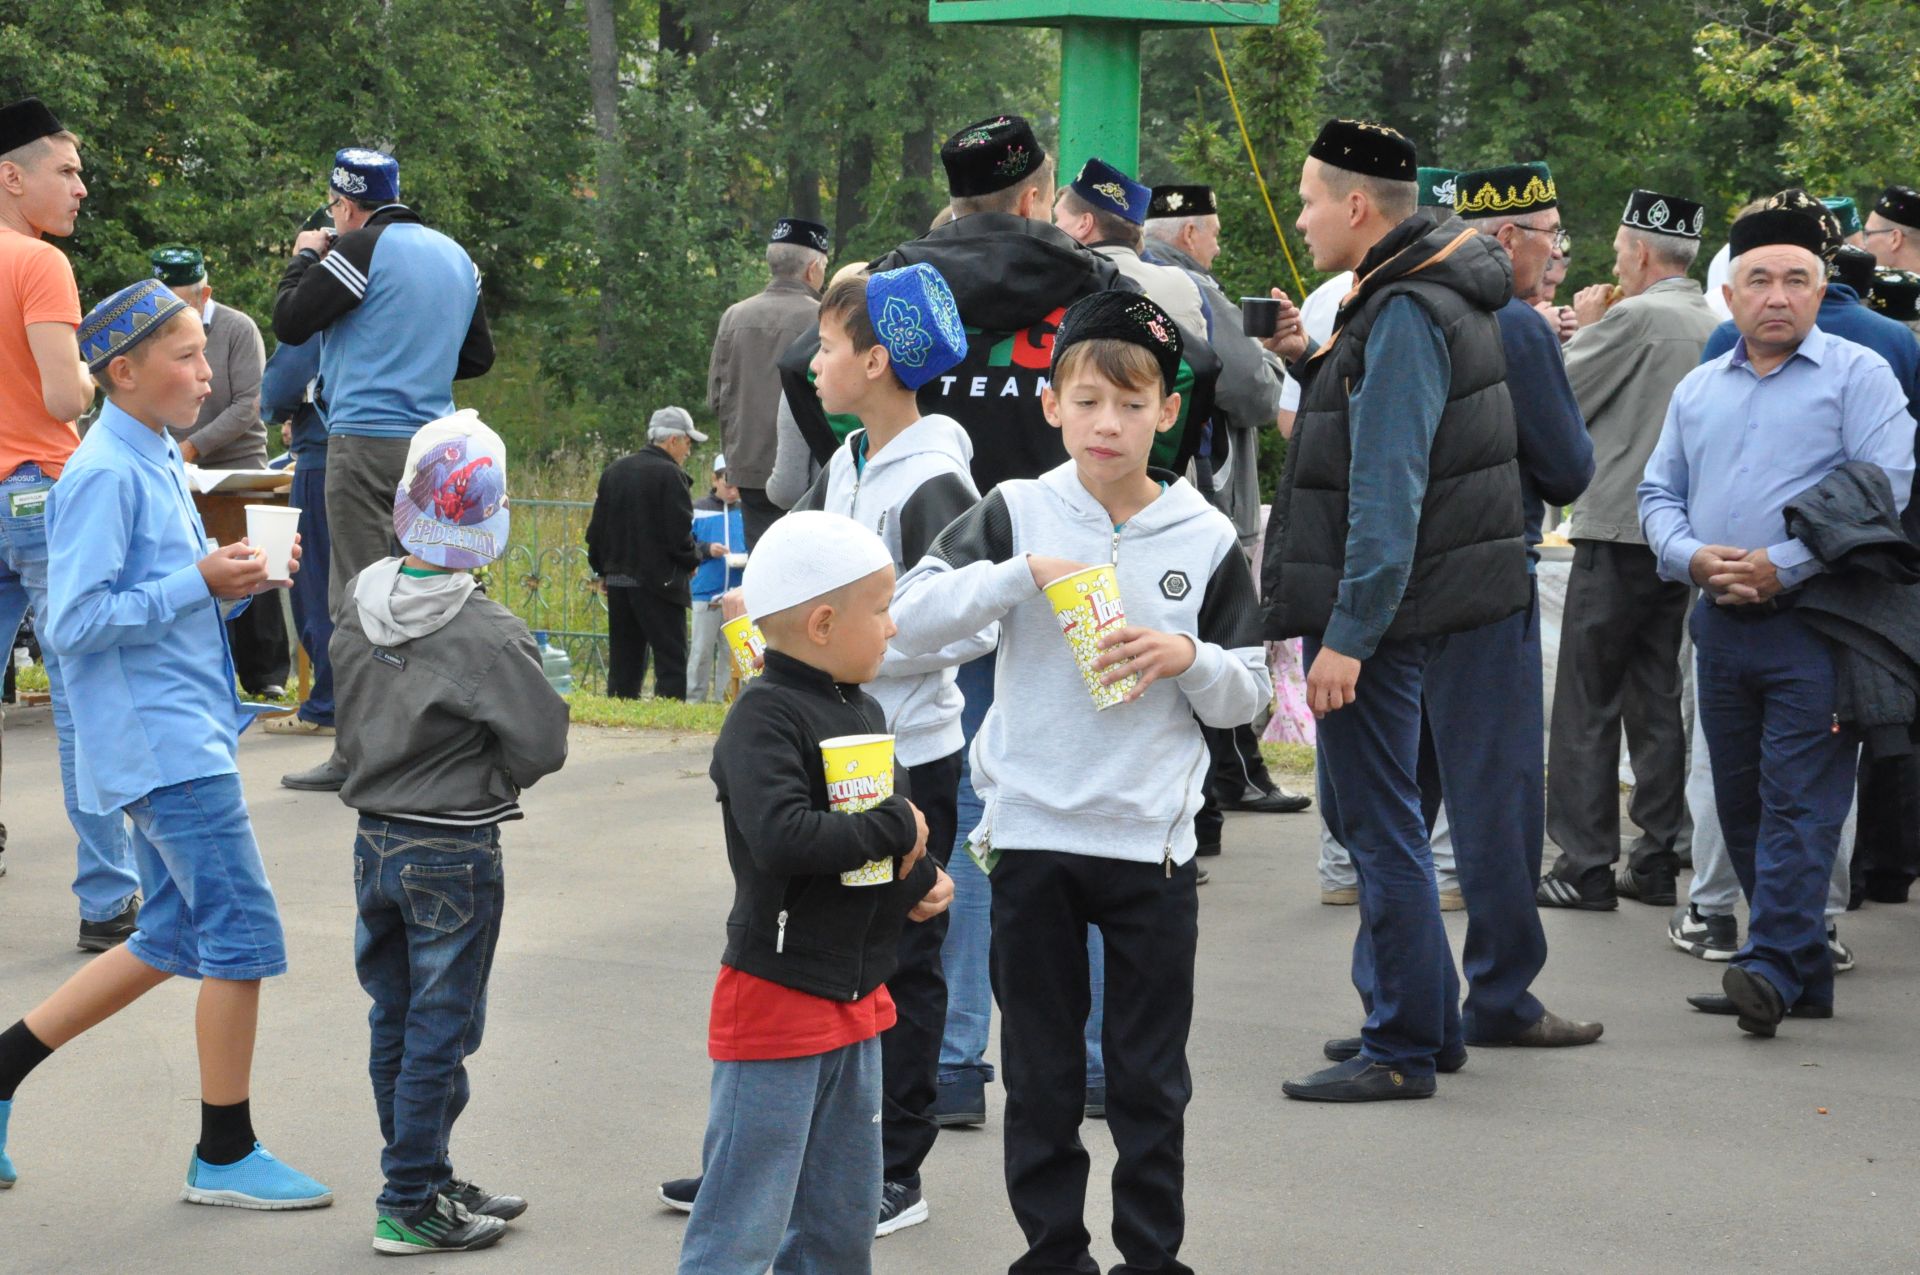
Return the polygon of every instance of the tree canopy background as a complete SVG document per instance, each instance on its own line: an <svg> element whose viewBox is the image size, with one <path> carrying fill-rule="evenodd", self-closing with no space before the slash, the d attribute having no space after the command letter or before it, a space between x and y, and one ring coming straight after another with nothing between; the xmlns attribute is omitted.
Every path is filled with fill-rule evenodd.
<svg viewBox="0 0 1920 1275"><path fill-rule="evenodd" d="M336 146L378 145L400 158L403 198L468 247L480 265L503 356L494 374L461 390L519 448L544 453L596 442L625 446L656 405L678 401L703 419L706 358L719 311L760 284L765 230L782 213L814 217L834 227L835 262L876 255L921 231L946 198L936 147L957 126L1002 109L1026 113L1051 137L1058 98L1057 37L1051 31L929 24L924 0L92 0L0 0L0 92L41 95L81 137L90 193L68 250L89 301L146 272L147 249L177 240L203 249L219 296L264 320L296 225L324 202L324 175ZM1900 0L1356 0L1286 0L1282 27L1219 32L1276 209L1290 236L1299 160L1328 114L1372 117L1405 128L1427 161L1458 168L1537 157L1553 165L1575 247L1569 287L1608 277L1611 236L1629 188L1648 185L1706 201L1711 251L1741 202L1791 183L1868 202L1888 182L1920 183L1909 138L1920 108L1920 5ZM1210 181L1222 191L1226 250L1216 268L1233 292L1291 283L1245 155L1205 29L1150 33L1144 55L1143 180Z"/></svg>

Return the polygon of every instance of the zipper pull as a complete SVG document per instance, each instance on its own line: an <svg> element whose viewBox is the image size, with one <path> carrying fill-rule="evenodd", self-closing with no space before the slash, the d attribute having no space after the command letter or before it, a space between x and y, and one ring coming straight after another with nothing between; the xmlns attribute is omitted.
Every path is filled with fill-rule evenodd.
<svg viewBox="0 0 1920 1275"><path fill-rule="evenodd" d="M1163 860L1165 876L1168 880L1171 878L1173 867L1171 860L1171 842L1169 839L1165 844L1163 851Z"/></svg>
<svg viewBox="0 0 1920 1275"><path fill-rule="evenodd" d="M1110 556L1110 565L1117 565L1119 546L1120 548L1120 531L1116 528L1112 536Z"/></svg>
<svg viewBox="0 0 1920 1275"><path fill-rule="evenodd" d="M1841 733L1841 724L1836 712L1832 718L1831 733L1837 735Z"/></svg>
<svg viewBox="0 0 1920 1275"><path fill-rule="evenodd" d="M783 909L778 915L777 922L776 954L783 954L785 933L788 919L788 911Z"/></svg>

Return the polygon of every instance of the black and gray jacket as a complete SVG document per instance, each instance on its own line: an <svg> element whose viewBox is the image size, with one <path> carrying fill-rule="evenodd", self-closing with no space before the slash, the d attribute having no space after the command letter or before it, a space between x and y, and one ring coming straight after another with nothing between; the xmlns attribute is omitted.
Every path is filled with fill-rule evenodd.
<svg viewBox="0 0 1920 1275"><path fill-rule="evenodd" d="M568 704L548 683L528 627L505 607L474 591L473 577L462 572L417 579L400 573L401 559L384 559L355 576L329 647L339 711L337 746L349 772L340 800L364 815L460 826L482 826L520 817L519 792L562 766L567 756Z"/></svg>
<svg viewBox="0 0 1920 1275"><path fill-rule="evenodd" d="M946 531L895 592L896 648L908 654L931 652L1000 621L995 699L971 747L972 780L986 808L973 844L1006 850L1041 849L1142 862L1181 864L1195 853L1193 817L1201 807L1208 756L1200 726L1232 727L1249 723L1271 700L1272 684L1260 635L1258 599L1232 525L1185 481L1162 471L1148 471L1168 485L1161 495L1118 530L1068 462L1038 478L1004 482ZM1031 577L1028 552L1115 566L1127 624L1185 635L1195 642L1195 662L1181 677L1151 684L1140 700L1097 711L1051 606Z"/></svg>
<svg viewBox="0 0 1920 1275"><path fill-rule="evenodd" d="M836 683L828 673L769 649L763 674L749 682L730 711L715 746L710 770L722 809L727 856L736 883L722 964L786 987L845 1003L862 999L893 975L905 916L934 886L935 861L925 856L905 879L879 886L844 886L838 875L876 860L910 853L917 837L903 769L897 774L895 794L867 811L851 815L830 809L821 742L839 736L885 732L885 719L877 703L857 686Z"/></svg>

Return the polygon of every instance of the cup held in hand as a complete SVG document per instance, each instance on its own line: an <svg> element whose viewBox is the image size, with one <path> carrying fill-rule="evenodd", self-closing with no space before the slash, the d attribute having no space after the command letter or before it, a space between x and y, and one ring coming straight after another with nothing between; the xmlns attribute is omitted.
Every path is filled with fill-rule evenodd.
<svg viewBox="0 0 1920 1275"><path fill-rule="evenodd" d="M743 682L758 676L761 670L755 663L756 658L763 658L766 647L764 635L748 616L743 615L726 622L721 630L738 676Z"/></svg>
<svg viewBox="0 0 1920 1275"><path fill-rule="evenodd" d="M830 807L836 812L859 813L875 807L893 795L895 778L894 737L888 734L837 736L820 742ZM840 873L841 884L849 886L886 885L895 878L895 861L892 857L870 861L858 869Z"/></svg>
<svg viewBox="0 0 1920 1275"><path fill-rule="evenodd" d="M1105 564L1084 568L1045 585L1045 591L1097 710L1121 704L1138 684L1138 676L1131 673L1109 685L1102 682L1108 670L1095 668L1095 663L1103 653L1098 643L1103 636L1125 626L1125 613L1114 568Z"/></svg>
<svg viewBox="0 0 1920 1275"><path fill-rule="evenodd" d="M1276 335L1280 313L1280 302L1278 298L1250 296L1241 298L1242 327L1245 335L1256 338L1267 338Z"/></svg>
<svg viewBox="0 0 1920 1275"><path fill-rule="evenodd" d="M251 546L265 557L269 583L284 586L292 583L292 555L301 512L298 508L272 505L254 504L245 506L247 538Z"/></svg>

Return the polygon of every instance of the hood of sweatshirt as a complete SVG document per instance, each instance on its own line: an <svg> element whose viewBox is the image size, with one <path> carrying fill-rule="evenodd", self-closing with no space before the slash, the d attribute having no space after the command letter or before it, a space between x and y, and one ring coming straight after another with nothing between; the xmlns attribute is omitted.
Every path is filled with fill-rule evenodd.
<svg viewBox="0 0 1920 1275"><path fill-rule="evenodd" d="M434 633L446 625L460 610L477 585L467 572L452 572L424 577L404 575L401 570L403 559L390 558L368 567L356 578L354 600L366 636L378 646L394 646Z"/></svg>
<svg viewBox="0 0 1920 1275"><path fill-rule="evenodd" d="M952 417L940 414L930 414L920 418L865 462L863 480L869 480L881 470L902 464L914 457L935 454L955 460L963 470L970 468L974 447L964 428ZM848 439L849 460L855 439L867 433L863 429Z"/></svg>

